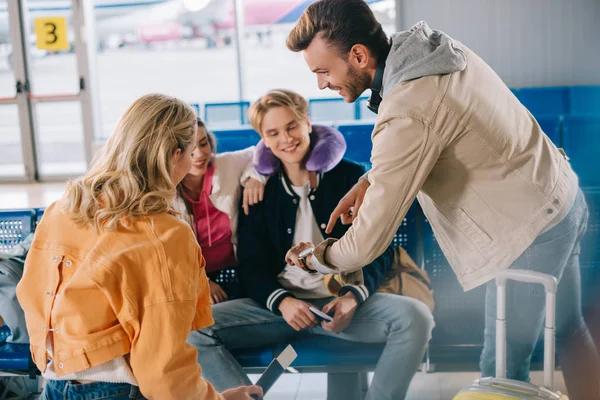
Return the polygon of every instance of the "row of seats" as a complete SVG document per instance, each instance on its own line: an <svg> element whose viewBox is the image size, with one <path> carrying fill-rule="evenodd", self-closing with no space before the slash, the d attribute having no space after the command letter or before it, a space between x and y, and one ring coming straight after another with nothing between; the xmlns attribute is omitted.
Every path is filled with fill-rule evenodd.
<svg viewBox="0 0 600 400"><path fill-rule="evenodd" d="M335 371L335 375L342 374L341 378L347 379L347 374L353 375L373 369L383 349L381 345L366 344L358 346L334 338L323 337L301 340L293 344L298 356L294 363L296 369L303 372L330 372ZM44 209L25 209L21 210L0 210L0 252L7 252L26 238L30 233L34 232L37 225L43 216ZM13 370L27 372L32 366L27 345L10 344L4 343L10 332L7 327L1 327L0 332L0 371ZM394 240L395 245L402 246L414 256L418 263L422 264L422 245L420 245L417 218L419 210L415 203L407 216ZM285 346L235 351L234 355L248 372L261 370L267 367L274 357L280 353ZM336 384L334 379L330 384Z"/></svg>
<svg viewBox="0 0 600 400"><path fill-rule="evenodd" d="M336 120L353 120L374 119L375 115L367 107L367 97L362 97L352 104L345 103L342 97L337 98L322 98L309 100L309 113L313 121ZM244 125L249 124L247 112L251 102L245 101L240 102L210 103L204 103L202 114L200 104L196 103L190 104L196 109L197 115L204 115L204 120L211 128L220 127Z"/></svg>
<svg viewBox="0 0 600 400"><path fill-rule="evenodd" d="M546 87L511 89L514 94L530 111L536 117L550 116L555 117L563 115L600 115L600 86L574 86L572 87ZM361 97L354 104L345 103L342 97L335 98L318 98L309 100L309 113L313 121L334 121L374 119L375 115L366 106L368 97ZM229 125L243 125L248 124L247 112L250 102L244 101L240 102L214 103L205 103L201 114L201 104L193 103L199 115L204 115L204 119L208 125L214 128Z"/></svg>
<svg viewBox="0 0 600 400"><path fill-rule="evenodd" d="M543 115L553 115L600 114L600 86L574 86L572 87L545 87L531 88L511 89L517 97L530 111L534 116Z"/></svg>
<svg viewBox="0 0 600 400"><path fill-rule="evenodd" d="M434 313L436 324L431 342L428 361L443 366L462 365L467 364L476 365L483 343L485 286L465 293L460 286L450 266L441 251L430 227L419 206L415 203L407 215L394 239L394 244L403 246L416 262L428 272L435 292L436 308ZM361 345L351 344L332 338L310 338L293 343L299 355L293 366L297 369L306 372L341 372L354 374L373 369L383 349L382 345L367 344ZM590 216L587 233L582 246L581 263L584 308L588 314L593 310L594 302L600 292L600 188L584 190L590 209ZM0 251L6 251L23 240L29 233L33 232L43 213L43 209L0 211ZM266 348L239 350L233 353L242 366L250 371L265 368L284 347L277 346ZM27 371L31 364L27 346L4 344L0 349L0 371L9 369ZM542 358L540 345L533 361ZM6 327L4 340L0 329L0 344L6 339Z"/></svg>
<svg viewBox="0 0 600 400"><path fill-rule="evenodd" d="M563 147L570 158L572 166L578 175L582 186L600 186L600 175L596 163L599 154L600 144L600 115L591 115L543 116L536 118L543 130L558 147ZM374 127L373 123L357 122L352 121L335 126L344 135L347 145L346 157L369 166L371 147L371 134ZM217 148L218 152L233 151L254 145L259 141L259 135L250 127L246 126L235 129L214 130L217 140Z"/></svg>

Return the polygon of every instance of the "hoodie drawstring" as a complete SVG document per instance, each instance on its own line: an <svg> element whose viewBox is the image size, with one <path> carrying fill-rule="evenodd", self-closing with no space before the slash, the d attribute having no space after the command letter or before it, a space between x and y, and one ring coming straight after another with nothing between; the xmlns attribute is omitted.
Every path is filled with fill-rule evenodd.
<svg viewBox="0 0 600 400"><path fill-rule="evenodd" d="M211 231L210 216L208 208L208 204L209 198L207 193L204 190L201 192L204 197L204 206L206 217L207 223L208 235L209 247L212 247L212 236Z"/></svg>

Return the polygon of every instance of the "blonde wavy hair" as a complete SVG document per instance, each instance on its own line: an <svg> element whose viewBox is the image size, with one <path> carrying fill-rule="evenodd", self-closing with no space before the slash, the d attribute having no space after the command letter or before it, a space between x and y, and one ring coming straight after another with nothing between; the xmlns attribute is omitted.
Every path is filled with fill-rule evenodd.
<svg viewBox="0 0 600 400"><path fill-rule="evenodd" d="M173 166L172 157L177 148L184 151L191 145L195 145L194 141L197 128L196 116L192 108L179 99L161 94L149 94L138 99L132 104L121 118L110 138L94 158L86 174L78 179L69 182L67 191L62 200L63 210L71 214L74 221L81 226L91 226L99 230L116 230L119 226L129 228L131 222L142 216L168 212L171 208L171 203L176 193L176 183L172 179Z"/></svg>

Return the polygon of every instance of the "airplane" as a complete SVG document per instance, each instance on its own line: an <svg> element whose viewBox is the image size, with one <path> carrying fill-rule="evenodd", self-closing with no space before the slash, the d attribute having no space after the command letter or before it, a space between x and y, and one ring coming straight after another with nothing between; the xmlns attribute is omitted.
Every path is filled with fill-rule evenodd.
<svg viewBox="0 0 600 400"><path fill-rule="evenodd" d="M141 42L164 41L181 39L185 35L203 36L209 39L223 38L226 43L231 43L235 30L235 11L234 0L221 0L217 1L199 0L188 0L183 2L184 7L172 7L159 13L160 18L147 18L140 23L138 30ZM268 32L275 25L292 24L296 22L304 10L316 0L243 0L243 21L246 34L256 34L260 36ZM378 10L388 9L391 2L393 9L395 0L364 0L370 5L375 5ZM383 3L387 3L387 6L381 7Z"/></svg>
<svg viewBox="0 0 600 400"><path fill-rule="evenodd" d="M119 41L129 37L131 41L143 43L176 40L186 37L206 37L211 43L219 39L227 44L231 42L235 25L234 0L94 0L96 34L101 50L110 39L115 38ZM243 0L244 14L244 24L247 33L255 33L261 36L264 27L295 22L306 8L316 0ZM26 2L32 30L34 18L59 15L70 17L72 0L30 0ZM10 43L8 24L8 0L0 0L0 43ZM393 2L393 0L366 0L368 4ZM35 36L30 31L30 43L35 43ZM71 30L68 37L73 37Z"/></svg>

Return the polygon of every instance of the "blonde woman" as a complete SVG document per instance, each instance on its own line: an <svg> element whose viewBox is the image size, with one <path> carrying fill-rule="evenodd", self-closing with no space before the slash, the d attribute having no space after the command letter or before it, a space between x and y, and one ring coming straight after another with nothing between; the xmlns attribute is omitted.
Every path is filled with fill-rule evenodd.
<svg viewBox="0 0 600 400"><path fill-rule="evenodd" d="M120 120L115 131L84 176L70 183L63 198L48 208L38 228L27 259L24 276L17 288L18 299L25 312L33 359L47 381L42 399L144 399L250 399L251 394L262 395L259 387L242 387L220 394L202 378L196 351L185 342L190 331L213 324L203 257L192 232L186 224L171 214L171 206L177 186L190 169L192 153L196 143L197 122L193 110L180 100L159 93L142 97L133 103Z"/></svg>

